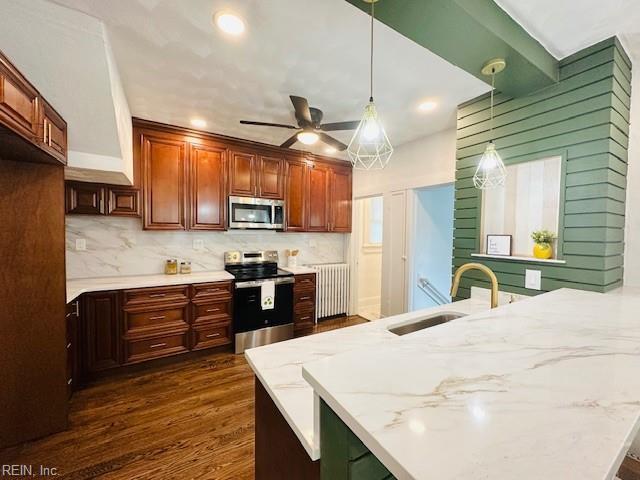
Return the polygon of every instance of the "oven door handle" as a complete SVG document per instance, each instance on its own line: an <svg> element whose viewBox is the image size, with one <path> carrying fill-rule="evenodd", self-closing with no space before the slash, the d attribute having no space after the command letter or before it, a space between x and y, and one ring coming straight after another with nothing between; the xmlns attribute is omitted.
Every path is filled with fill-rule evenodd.
<svg viewBox="0 0 640 480"><path fill-rule="evenodd" d="M263 280L248 281L242 282L236 282L235 287L238 289L259 287L263 284L269 281L273 281L276 285L287 284L294 284L294 277L285 277L283 278L276 278L272 280L267 279Z"/></svg>

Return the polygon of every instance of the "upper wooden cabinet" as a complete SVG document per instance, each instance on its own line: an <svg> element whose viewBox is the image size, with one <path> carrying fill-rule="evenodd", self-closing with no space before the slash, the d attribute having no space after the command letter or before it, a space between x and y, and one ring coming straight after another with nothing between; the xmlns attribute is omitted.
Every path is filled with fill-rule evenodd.
<svg viewBox="0 0 640 480"><path fill-rule="evenodd" d="M287 160L286 175L286 192L285 196L286 222L286 227L287 231L306 231L307 227L308 177L308 167L305 162L296 160Z"/></svg>
<svg viewBox="0 0 640 480"><path fill-rule="evenodd" d="M330 181L330 217L329 230L335 232L351 232L352 222L352 172L351 168L332 167Z"/></svg>
<svg viewBox="0 0 640 480"><path fill-rule="evenodd" d="M97 215L104 214L106 210L105 205L105 188L98 184L78 182L66 182L65 187L65 211L69 214L90 214Z"/></svg>
<svg viewBox="0 0 640 480"><path fill-rule="evenodd" d="M245 196L257 196L256 165L256 155L252 153L231 150L229 154L230 158L229 191L230 195Z"/></svg>
<svg viewBox="0 0 640 480"><path fill-rule="evenodd" d="M67 125L63 119L4 55L0 51L0 130L8 131L17 135L4 137L0 145L0 152L4 158L19 161L28 161L66 164L67 148Z"/></svg>
<svg viewBox="0 0 640 480"><path fill-rule="evenodd" d="M145 229L162 230L181 230L187 228L186 215L186 182L187 164L186 155L187 143L164 136L143 135L141 167L142 168L144 205L143 220Z"/></svg>
<svg viewBox="0 0 640 480"><path fill-rule="evenodd" d="M309 182L307 198L307 214L308 218L307 222L307 231L313 231L324 232L329 231L329 215L330 211L329 198L330 191L329 186L331 172L330 168L325 165L319 164L309 165Z"/></svg>
<svg viewBox="0 0 640 480"><path fill-rule="evenodd" d="M260 154L258 164L258 173L257 177L258 181L257 190L258 196L263 198L280 199L284 199L285 169L285 162L284 157L269 156Z"/></svg>
<svg viewBox="0 0 640 480"><path fill-rule="evenodd" d="M193 230L224 230L227 208L225 182L227 166L227 151L223 148L212 146L191 144L189 155L189 181L190 215L189 228Z"/></svg>

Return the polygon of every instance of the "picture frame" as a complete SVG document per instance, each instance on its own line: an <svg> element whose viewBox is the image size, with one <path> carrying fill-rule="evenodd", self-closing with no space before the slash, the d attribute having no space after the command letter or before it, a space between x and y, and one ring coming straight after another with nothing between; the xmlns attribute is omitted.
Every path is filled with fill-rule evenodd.
<svg viewBox="0 0 640 480"><path fill-rule="evenodd" d="M512 256L512 235L496 234L488 234L486 237L486 255Z"/></svg>

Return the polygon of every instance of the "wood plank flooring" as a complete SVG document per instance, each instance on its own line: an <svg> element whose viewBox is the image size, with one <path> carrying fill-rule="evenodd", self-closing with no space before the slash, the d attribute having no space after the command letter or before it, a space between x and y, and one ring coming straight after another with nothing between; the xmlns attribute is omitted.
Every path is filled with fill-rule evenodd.
<svg viewBox="0 0 640 480"><path fill-rule="evenodd" d="M0 464L26 464L34 466L34 473L40 465L57 468L59 476L66 479L188 479L249 480L254 478L254 376L243 355L228 353L214 353L204 357L102 380L75 393L70 402L70 427L67 431L0 451ZM366 322L361 317L342 317L325 321L304 334L311 334Z"/></svg>

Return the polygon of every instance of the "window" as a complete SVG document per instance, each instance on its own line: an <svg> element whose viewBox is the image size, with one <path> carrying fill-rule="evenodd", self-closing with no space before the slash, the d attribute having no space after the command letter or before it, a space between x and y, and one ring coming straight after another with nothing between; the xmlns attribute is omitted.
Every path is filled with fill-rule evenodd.
<svg viewBox="0 0 640 480"><path fill-rule="evenodd" d="M364 204L364 230L363 247L375 247L379 248L382 246L383 238L383 197L381 196L367 198Z"/></svg>
<svg viewBox="0 0 640 480"><path fill-rule="evenodd" d="M558 156L529 162L525 162L507 166L507 178L504 187L483 191L482 206L482 222L481 253L486 253L486 234L505 234L512 235L512 256L531 256L533 241L530 236L533 231L546 229L558 234L562 158Z"/></svg>

